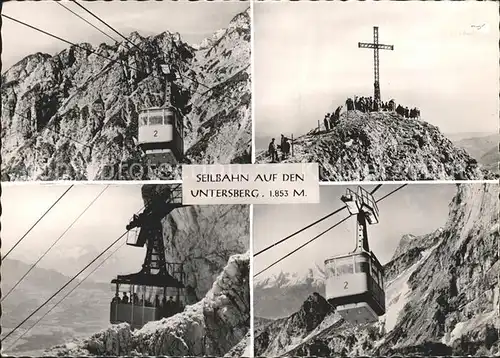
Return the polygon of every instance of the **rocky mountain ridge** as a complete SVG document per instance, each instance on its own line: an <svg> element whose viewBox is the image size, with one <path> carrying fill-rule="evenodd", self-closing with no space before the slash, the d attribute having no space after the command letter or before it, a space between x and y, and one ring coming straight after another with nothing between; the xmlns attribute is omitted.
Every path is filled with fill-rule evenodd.
<svg viewBox="0 0 500 358"><path fill-rule="evenodd" d="M173 93L176 106L181 109L184 125L186 162L206 164L213 163L249 162L251 137L250 90L250 10L235 16L226 29L219 30L213 39L197 50L184 42L178 33L164 32L156 36L144 37L135 32L128 37L137 47L122 42L112 45L102 44L95 47L86 43L71 47L54 56L39 53L28 56L2 74L1 81L2 112L1 116L2 162L2 180L44 180L155 179L158 173L148 173L144 166L142 172L130 172L127 167L146 164L137 147L138 113L141 109L163 105L165 86L160 64L167 63L176 67L180 75ZM180 166L170 166L161 173L161 179L180 179Z"/></svg>
<svg viewBox="0 0 500 358"><path fill-rule="evenodd" d="M456 145L463 148L482 164L485 169L495 173L499 173L500 169L499 165L500 161L500 153L499 148L500 138L500 134L489 134L491 135L474 136L462 139L455 142Z"/></svg>
<svg viewBox="0 0 500 358"><path fill-rule="evenodd" d="M377 112L365 113L358 111L350 111L341 113L339 123L330 131L326 132L315 129L304 135L294 137L293 155L281 162L318 162L320 169L320 179L327 181L400 180L455 180L493 179L499 176L486 170L463 149L457 147L439 131L439 128L422 120L406 119L393 112ZM270 158L266 150L256 154L256 163L270 162Z"/></svg>
<svg viewBox="0 0 500 358"><path fill-rule="evenodd" d="M500 274L499 233L499 186L494 184L459 184L457 192L451 203L448 220L442 228L432 233L421 236L408 235L403 238L392 260L385 266L386 276L386 314L374 325L354 326L342 320L320 294L312 293L296 313L284 318L263 323L255 337L255 354L279 356L390 355L500 355L500 294L498 278Z"/></svg>

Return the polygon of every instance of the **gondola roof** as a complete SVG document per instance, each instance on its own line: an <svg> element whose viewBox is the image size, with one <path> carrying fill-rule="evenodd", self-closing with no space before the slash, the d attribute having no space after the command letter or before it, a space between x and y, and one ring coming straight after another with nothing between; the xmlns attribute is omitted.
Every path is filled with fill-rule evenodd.
<svg viewBox="0 0 500 358"><path fill-rule="evenodd" d="M118 275L117 278L112 280L111 283L116 284L122 284L137 285L157 287L165 287L182 288L186 287L179 281L170 275L151 275L140 272L136 273L127 275Z"/></svg>

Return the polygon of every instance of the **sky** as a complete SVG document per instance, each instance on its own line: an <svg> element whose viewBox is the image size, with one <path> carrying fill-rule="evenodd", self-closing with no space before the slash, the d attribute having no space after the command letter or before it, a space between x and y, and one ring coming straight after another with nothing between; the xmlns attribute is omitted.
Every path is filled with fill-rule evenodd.
<svg viewBox="0 0 500 358"><path fill-rule="evenodd" d="M218 30L227 26L234 16L248 8L248 3L240 2L233 2L149 1L120 1L92 2L86 1L81 3L89 10L100 17L123 35L127 36L135 30L144 36L154 35L167 31L180 33L183 40L191 44L197 44ZM87 42L96 45L104 42L113 43L110 39L53 1L30 1L18 2L3 2L2 13L54 34L75 43ZM26 56L38 52L54 54L66 48L67 44L7 19L3 17L2 32L3 47L2 52L3 72ZM88 20L115 38L121 40L118 35L76 5L68 1L61 1L64 5Z"/></svg>
<svg viewBox="0 0 500 358"><path fill-rule="evenodd" d="M383 265L390 261L403 235L408 234L419 235L428 234L445 225L448 215L448 206L456 192L456 184L412 184L408 185L379 203L380 217L379 223L368 227L369 246ZM253 251L257 252L343 206L344 205L340 198L347 188L355 190L356 185L321 185L320 190L320 204L286 205L254 205L253 238ZM258 276L259 280L284 272L306 274L309 268L322 267L325 259L352 251L355 247L356 239L356 219L351 218L263 273ZM254 273L258 272L336 223L348 215L349 211L345 210L318 224L272 249L256 257L254 261ZM399 184L385 184L373 196L378 199L400 186ZM375 185L362 185L369 192L374 189Z"/></svg>
<svg viewBox="0 0 500 358"><path fill-rule="evenodd" d="M52 269L67 275L75 274L122 234L126 231L126 226L134 213L143 208L141 185L132 184L128 185L110 185L94 203L41 261L38 266ZM50 185L39 183L16 185L2 183L2 252L4 256L13 246L58 198L68 189L70 185ZM48 213L7 257L17 259L29 264L34 263L104 189L106 185L88 184L76 184L68 192ZM105 264L92 276L92 280L109 282L117 273L139 272L146 250L125 245L112 257L120 262L117 270ZM120 242L125 242L126 236ZM112 248L118 247L119 243Z"/></svg>
<svg viewBox="0 0 500 358"><path fill-rule="evenodd" d="M358 42L373 42L373 26L379 26L379 43L394 45L394 51L380 50L380 83L382 100L394 99L399 103L420 108L423 120L438 126L443 133L472 132L498 133L498 74L498 5L493 2L454 2L390 1L368 2L351 1L345 2L332 1L328 2L278 2L256 3L254 9L254 48L255 114L256 137L275 137L282 133L300 135L317 126L317 122L339 105L344 104L347 97L357 95L373 96L373 50L358 48ZM478 30L470 25L485 25Z"/></svg>

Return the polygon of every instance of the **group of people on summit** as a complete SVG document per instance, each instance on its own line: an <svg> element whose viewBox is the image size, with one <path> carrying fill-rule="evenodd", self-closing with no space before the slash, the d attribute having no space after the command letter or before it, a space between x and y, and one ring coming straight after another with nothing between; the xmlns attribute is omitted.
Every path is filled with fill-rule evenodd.
<svg viewBox="0 0 500 358"><path fill-rule="evenodd" d="M417 108L410 109L398 104L397 107L394 98L387 102L373 100L373 97L360 97L354 96L354 99L348 97L345 103L347 112L356 110L364 113L371 112L387 111L388 112L395 112L399 115L405 118L418 119L420 118L420 110ZM290 139L281 134L281 141L279 145L276 145L275 138L272 138L268 148L268 154L271 158L271 162L275 163L280 161L278 153L279 148L281 152L281 160L286 159L290 153ZM331 113L327 113L324 118L323 123L326 131L332 130L340 121L340 115L344 106L342 105L337 107L335 111Z"/></svg>
<svg viewBox="0 0 500 358"><path fill-rule="evenodd" d="M340 106L332 113L327 113L324 118L324 124L325 128L327 131L331 129L336 126L340 119L340 113L343 107L344 106Z"/></svg>
<svg viewBox="0 0 500 358"><path fill-rule="evenodd" d="M168 301L164 295L160 300L159 294L155 296L154 300L149 300L145 298L140 298L135 292L130 299L126 292L123 292L123 296L121 298L116 293L112 300L113 303L130 304L137 306L151 307L160 308L163 312L162 316L167 317L180 312L184 311L184 306L180 300L175 300L174 297L170 296Z"/></svg>
<svg viewBox="0 0 500 358"><path fill-rule="evenodd" d="M360 97L354 96L354 99L348 98L345 103L347 111L351 111L356 110L365 113L369 112L388 111L395 112L405 118L412 118L420 119L420 110L416 108L409 109L408 107L404 107L400 105L397 105L393 99L387 102L380 101L376 101L371 97ZM327 113L324 118L324 125L326 130L328 131L334 128L338 124L340 117L340 113L343 107L344 106L340 106L332 113Z"/></svg>
<svg viewBox="0 0 500 358"><path fill-rule="evenodd" d="M392 99L387 102L373 100L373 97L359 97L355 96L353 101L353 99L349 97L346 101L347 110L357 110L365 113L369 112L388 111L392 111L406 118L420 118L420 111L418 108L414 108L410 109L406 106L406 107L399 105L396 108L396 102Z"/></svg>
<svg viewBox="0 0 500 358"><path fill-rule="evenodd" d="M280 149L282 155L281 156L281 160L283 160L289 157L290 153L291 143L291 139L286 137L282 134L281 135L281 141L279 145L276 145L275 140L273 137L270 143L269 142L268 153L271 158L271 162L274 163L281 161L279 160L278 149Z"/></svg>

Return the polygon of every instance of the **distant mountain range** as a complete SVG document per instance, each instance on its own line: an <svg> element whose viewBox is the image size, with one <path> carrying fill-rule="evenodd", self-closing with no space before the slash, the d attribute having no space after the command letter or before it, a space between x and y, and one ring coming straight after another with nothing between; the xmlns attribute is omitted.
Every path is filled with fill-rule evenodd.
<svg viewBox="0 0 500 358"><path fill-rule="evenodd" d="M309 296L311 292L319 292L324 295L324 273L318 267L311 269L306 274L302 275L296 273L280 272L280 274L260 280L254 281L254 313L256 317L277 318L286 317L295 312L300 308L305 299Z"/></svg>
<svg viewBox="0 0 500 358"><path fill-rule="evenodd" d="M499 173L500 151L499 152L500 134L492 134L476 133L478 134L471 133L473 136L457 139L454 143L459 147L463 148L485 168L493 172Z"/></svg>

